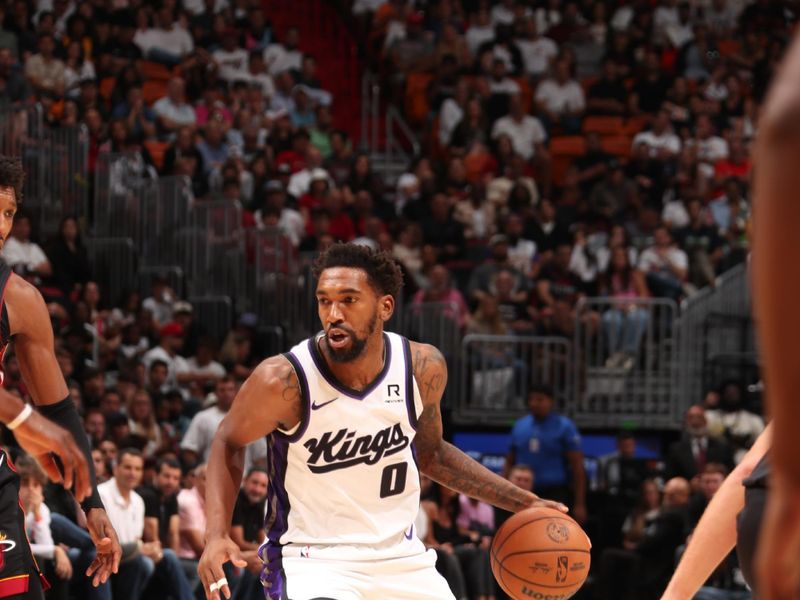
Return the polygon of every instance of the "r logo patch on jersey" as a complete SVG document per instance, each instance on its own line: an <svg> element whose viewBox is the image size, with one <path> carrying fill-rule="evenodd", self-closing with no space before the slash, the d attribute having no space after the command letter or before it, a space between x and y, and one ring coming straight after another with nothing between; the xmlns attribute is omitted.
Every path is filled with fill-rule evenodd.
<svg viewBox="0 0 800 600"><path fill-rule="evenodd" d="M386 392L385 401L387 403L395 403L404 402L404 400L401 396L401 389L399 384L388 384Z"/></svg>

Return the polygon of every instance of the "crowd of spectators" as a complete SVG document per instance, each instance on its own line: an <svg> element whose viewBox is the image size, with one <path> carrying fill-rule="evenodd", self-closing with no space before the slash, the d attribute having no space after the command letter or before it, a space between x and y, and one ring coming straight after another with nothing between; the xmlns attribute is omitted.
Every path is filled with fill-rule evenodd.
<svg viewBox="0 0 800 600"><path fill-rule="evenodd" d="M156 3L133 0L0 0L0 106L41 104L49 127L87 126L90 176L104 152L128 152L142 177L186 175L198 201L215 198L241 203L244 229L278 228L298 252L316 252L340 239L392 251L405 272L407 303L448 302L449 315L464 333L573 335L579 298L600 295L616 300L620 308L584 317L585 325L605 337L609 365L631 368L649 315L634 303L637 298L683 299L746 256L751 145L757 128L757 111L795 19L789 4L778 0L629 1L357 0L339 3L368 64L419 136L424 150L394 182L383 178L331 110L338 98L323 85L302 28L272 28L266 3L255 0L166 0ZM52 315L58 360L90 437L102 495L125 548L125 566L109 585L90 590L82 575L93 547L74 502L23 456L19 459L29 535L53 585L49 597L110 598L189 598L197 591L196 562L202 548L204 467L211 439L241 383L264 353L256 315L244 313L224 340L209 337L189 304L158 278L147 295L132 290L122 298L105 298L103 281L95 283L78 220L66 217L53 240L39 239L23 209L3 250L4 261L43 291ZM586 520L600 560L593 578L599 598L655 598L702 505L764 425L760 417L743 409L742 390L730 383L688 412L685 439L667 452L664 472L634 459L635 439L621 434L617 453L602 460L597 490L584 489ZM417 531L440 556L439 564L459 599L497 596L485 561L490 535L504 517L434 486L426 488ZM231 535L248 558L248 568L229 575L240 598L256 597L266 473L262 470L265 447L249 449ZM574 501L579 482L576 431L567 428L547 463L508 465L507 476L521 487L555 489ZM549 420L553 397L532 399L533 419L516 432L523 437ZM28 395L12 350L6 356L5 387L23 397ZM739 587L732 562L713 584L733 598Z"/></svg>

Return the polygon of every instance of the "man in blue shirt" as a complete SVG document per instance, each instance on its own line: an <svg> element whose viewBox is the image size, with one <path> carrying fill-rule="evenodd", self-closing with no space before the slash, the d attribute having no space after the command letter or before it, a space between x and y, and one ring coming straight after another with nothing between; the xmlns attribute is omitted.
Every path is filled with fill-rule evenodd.
<svg viewBox="0 0 800 600"><path fill-rule="evenodd" d="M528 404L531 414L519 419L514 423L511 434L511 444L506 459L504 471L506 475L514 464L524 464L530 466L535 474L534 492L542 497L552 498L568 504L572 496L571 514L580 524L586 520L586 481L580 435L574 423L568 418L553 411L554 405L553 390L547 386L537 385L529 389Z"/></svg>

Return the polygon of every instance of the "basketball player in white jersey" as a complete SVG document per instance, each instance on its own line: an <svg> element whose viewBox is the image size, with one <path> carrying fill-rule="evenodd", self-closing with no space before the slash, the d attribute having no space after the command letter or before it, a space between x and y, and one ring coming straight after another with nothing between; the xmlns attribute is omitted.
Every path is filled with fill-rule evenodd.
<svg viewBox="0 0 800 600"><path fill-rule="evenodd" d="M563 505L537 498L481 466L442 438L440 401L447 379L446 361L437 349L383 331L383 324L391 318L402 283L401 272L390 255L358 245L336 244L318 259L316 299L323 331L284 354L266 359L245 382L213 441L208 462L206 504L208 516L207 543L198 568L208 599L231 597L222 567L227 560L240 567L246 564L229 534L233 505L241 481L245 446L266 434L270 475L266 520L267 539L258 552L264 564L261 580L269 600L453 599L450 589L434 568L435 552L426 550L412 529L419 507L419 472L450 488L512 512L536 505L566 510Z"/></svg>

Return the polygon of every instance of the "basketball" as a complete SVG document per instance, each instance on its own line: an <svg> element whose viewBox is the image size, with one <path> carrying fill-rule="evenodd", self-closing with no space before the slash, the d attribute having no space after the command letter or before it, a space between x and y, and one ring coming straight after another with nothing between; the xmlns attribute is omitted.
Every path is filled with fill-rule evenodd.
<svg viewBox="0 0 800 600"><path fill-rule="evenodd" d="M515 600L565 600L573 596L583 584L589 573L591 541L580 526L568 515L551 508L529 508L513 515L497 531L491 547L491 567L495 577L505 592Z"/></svg>

